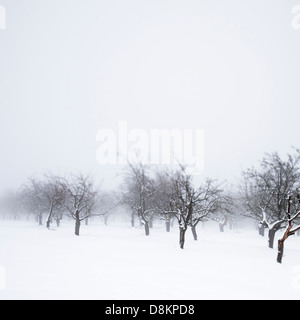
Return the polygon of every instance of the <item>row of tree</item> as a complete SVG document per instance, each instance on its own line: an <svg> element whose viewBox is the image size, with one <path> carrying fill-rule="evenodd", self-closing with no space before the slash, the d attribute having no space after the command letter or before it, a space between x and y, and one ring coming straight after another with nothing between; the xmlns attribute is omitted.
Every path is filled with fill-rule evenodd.
<svg viewBox="0 0 300 320"><path fill-rule="evenodd" d="M35 214L40 225L44 216L46 216L46 225L49 229L51 222L56 221L58 227L64 213L75 220L75 234L79 235L81 222L93 216L104 216L105 221L118 206L125 207L130 214L132 227L138 221L144 228L146 236L149 236L151 227L154 219L159 219L165 221L167 231L170 231L171 222L177 221L179 228L179 238L180 248L184 249L186 232L189 228L197 241L197 224L211 220L217 221L222 232L226 224L233 225L237 217L245 217L254 219L257 223L260 235L264 235L267 228L269 248L273 248L275 235L278 230L285 229L283 238L279 240L277 261L281 263L285 240L300 229L298 225L300 214L300 151L296 150L294 154L288 154L286 159L282 159L278 153L267 154L260 163L259 168L250 168L242 173L242 178L236 188L227 188L226 184L210 179L202 179L202 183L196 183L183 165L178 166L178 170L154 170L150 167L142 164L129 164L124 176L124 180L119 189L114 192L106 192L97 187L91 177L80 174L76 176L60 177L48 174L41 179L31 178L23 185L18 192L11 192L2 197L1 204L5 211L17 216L20 211Z"/></svg>
<svg viewBox="0 0 300 320"><path fill-rule="evenodd" d="M49 230L51 223L56 222L58 227L64 215L73 218L75 222L75 234L79 236L81 221L86 221L91 217L103 216L106 222L111 213L119 207L124 207L131 217L131 225L135 227L136 221L145 228L145 235L149 236L153 221L158 219L165 221L168 233L174 221L178 221L180 233L180 248L184 247L186 229L191 228L195 240L197 240L196 226L201 222L212 220L219 222L220 231L224 231L224 227L228 222L233 223L234 211L233 200L231 196L225 194L222 185L210 179L204 180L202 184L196 187L193 182L192 176L187 173L184 165L175 171L151 171L149 167L139 164L135 165L129 164L128 168L125 173L125 179L117 192L106 192L97 187L91 177L80 174L68 178L55 176L50 174L46 175L42 178L31 178L16 192L7 192L0 201L4 213L10 212L16 218L21 214L34 215L40 226L43 224L43 220L46 216L46 226Z"/></svg>
<svg viewBox="0 0 300 320"><path fill-rule="evenodd" d="M219 221L220 231L224 231L224 226L228 221L233 218L235 212L232 197L224 191L223 185L214 180L206 179L197 186L193 181L193 177L187 173L186 168L182 165L178 170L172 171L165 170L163 171L149 172L150 169L140 164L138 165L129 165L129 169L124 183L122 189L123 191L121 195L122 203L125 204L131 213L131 221L133 226L136 216L145 229L145 235L149 235L151 223L154 217L164 220L166 224L166 230L169 231L172 218L178 221L179 231L180 247L184 249L186 230L191 229L195 240L197 240L197 235L196 228L199 223L211 220Z"/></svg>
<svg viewBox="0 0 300 320"><path fill-rule="evenodd" d="M50 224L55 221L58 227L64 215L75 219L75 233L78 237L80 233L80 225L83 220L87 221L92 216L103 216L107 218L117 204L112 193L100 191L96 186L93 180L87 175L81 174L67 178L60 177L49 174L40 179L36 178L29 178L27 183L23 184L18 192L9 191L2 197L1 202L2 211L11 213L16 220L23 213L30 215L33 214L40 225L43 225L43 219L46 215L46 227L50 230Z"/></svg>

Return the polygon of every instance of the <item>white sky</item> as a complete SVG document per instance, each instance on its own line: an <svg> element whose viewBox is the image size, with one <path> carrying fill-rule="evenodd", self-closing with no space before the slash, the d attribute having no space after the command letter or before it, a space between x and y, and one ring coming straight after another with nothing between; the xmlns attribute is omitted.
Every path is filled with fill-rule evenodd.
<svg viewBox="0 0 300 320"><path fill-rule="evenodd" d="M300 147L300 31L291 28L292 8L297 4L297 0L108 0L0 0L6 11L6 30L0 30L0 190L18 186L30 175L48 170L61 174L71 171L91 172L99 179L110 179L118 171L118 167L101 167L96 160L97 147L96 134L102 128L117 128L120 120L127 120L129 128L155 129L160 128L205 129L205 175L231 180L239 176L241 170L257 163L265 152L278 151L283 154L291 151L291 146Z"/></svg>

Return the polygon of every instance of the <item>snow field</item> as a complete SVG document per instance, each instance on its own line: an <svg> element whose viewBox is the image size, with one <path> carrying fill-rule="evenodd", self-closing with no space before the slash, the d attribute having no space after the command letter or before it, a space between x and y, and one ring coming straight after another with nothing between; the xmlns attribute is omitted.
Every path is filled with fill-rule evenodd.
<svg viewBox="0 0 300 320"><path fill-rule="evenodd" d="M143 229L133 228L123 225L106 227L94 222L87 226L82 225L80 238L74 235L74 223L64 221L61 227L49 231L44 227L36 227L33 222L14 222L0 221L0 299L52 299L148 300L176 299L180 300L221 299L300 299L300 237L292 237L287 240L285 246L285 255L281 265L276 262L276 250L267 248L267 237L259 237L257 230L243 229L221 233L215 228L208 227L198 228L198 241L194 241L190 229L187 233L186 245L184 250L179 249L178 238L178 228L174 227L170 233L165 232L163 226L154 226L149 237L144 236ZM1 279L6 282L1 286Z"/></svg>

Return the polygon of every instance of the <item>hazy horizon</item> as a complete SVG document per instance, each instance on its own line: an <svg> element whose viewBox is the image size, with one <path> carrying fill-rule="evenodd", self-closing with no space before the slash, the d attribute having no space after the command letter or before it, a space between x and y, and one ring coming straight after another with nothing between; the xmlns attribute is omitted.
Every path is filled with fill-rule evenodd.
<svg viewBox="0 0 300 320"><path fill-rule="evenodd" d="M81 171L93 174L99 182L104 179L113 185L121 166L101 166L97 160L97 133L104 128L118 130L119 121L127 121L129 129L142 129L148 131L155 129L204 129L204 176L234 181L243 169L256 164L266 152L278 151L282 156L293 151L291 147L300 148L299 104L300 96L299 83L300 31L292 27L293 9L299 3L295 0L282 1L234 0L199 1L165 0L111 0L107 1L51 0L0 0L0 5L6 10L6 28L0 31L0 140L1 156L0 191L17 187L30 176L48 171L58 174Z"/></svg>

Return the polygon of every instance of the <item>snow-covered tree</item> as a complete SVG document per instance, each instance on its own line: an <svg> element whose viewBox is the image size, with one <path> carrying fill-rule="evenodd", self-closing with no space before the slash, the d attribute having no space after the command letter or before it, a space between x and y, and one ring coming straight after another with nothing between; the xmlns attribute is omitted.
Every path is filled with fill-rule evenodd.
<svg viewBox="0 0 300 320"><path fill-rule="evenodd" d="M278 240L278 249L277 262L281 264L283 256L284 248L284 243L290 236L295 234L296 232L300 230L300 223L298 218L300 217L300 213L299 208L293 216L291 213L292 208L295 201L295 199L299 206L300 200L300 196L298 193L295 197L291 195L288 198L287 219L287 226L285 230L282 238Z"/></svg>
<svg viewBox="0 0 300 320"><path fill-rule="evenodd" d="M172 213L174 217L178 220L179 226L179 240L180 248L184 249L186 231L187 231L190 226L195 240L197 240L197 235L196 228L199 222L208 219L211 214L218 210L223 191L216 182L210 179L204 180L200 185L196 187L193 182L192 176L188 174L184 166L180 166L180 169L168 175L171 183L171 190L166 201L170 206L163 210L167 213Z"/></svg>
<svg viewBox="0 0 300 320"><path fill-rule="evenodd" d="M228 223L230 227L234 224L236 216L237 207L235 203L235 200L232 194L228 193L221 193L221 195L217 201L216 208L216 210L210 215L210 219L217 222L219 226L220 232L224 232L224 228Z"/></svg>
<svg viewBox="0 0 300 320"><path fill-rule="evenodd" d="M114 192L102 191L103 192L99 192L96 202L96 206L95 213L96 216L102 216L104 221L105 226L107 226L108 220L108 219L113 212L116 207L118 206L121 201L118 194Z"/></svg>
<svg viewBox="0 0 300 320"><path fill-rule="evenodd" d="M49 230L51 221L55 214L58 219L62 212L62 208L64 204L65 198L65 193L61 183L61 179L59 177L49 174L40 179L36 178L30 178L28 182L23 185L21 195L23 204L25 208L29 212L35 214L40 225L42 225L42 219L44 214L47 214L46 226Z"/></svg>
<svg viewBox="0 0 300 320"><path fill-rule="evenodd" d="M257 221L259 218L259 225L260 229L265 228L269 228L269 247L273 249L274 238L277 231L285 227L287 222L286 213L288 195L292 194L300 187L300 151L296 149L296 153L293 155L288 154L286 160L281 159L278 153L267 154L260 164L259 170L253 168L249 169L243 173L244 179L244 204L250 217L254 217Z"/></svg>
<svg viewBox="0 0 300 320"><path fill-rule="evenodd" d="M138 164L134 165L129 163L128 169L123 187L122 195L123 203L130 207L133 220L135 215L139 218L140 223L144 226L145 230L145 235L148 236L150 235L150 226L149 222L155 211L153 200L154 196L157 191L154 180L149 176L148 172L148 168L142 164Z"/></svg>
<svg viewBox="0 0 300 320"><path fill-rule="evenodd" d="M80 174L69 178L64 178L61 183L65 193L66 197L64 206L69 214L75 221L75 235L79 236L80 232L80 226L82 221L90 217L94 214L96 207L97 196L98 192L95 187L94 183L91 178L87 175Z"/></svg>
<svg viewBox="0 0 300 320"><path fill-rule="evenodd" d="M46 207L48 208L48 214L46 224L46 226L49 230L50 224L54 217L58 226L62 217L63 207L65 203L66 197L66 193L60 178L56 176L52 175L47 175L49 176L45 176L45 180L42 184L42 193Z"/></svg>
<svg viewBox="0 0 300 320"><path fill-rule="evenodd" d="M43 225L43 215L47 212L49 208L45 200L44 189L44 184L42 180L32 177L31 176L26 183L22 185L21 189L21 193L22 205L24 209L29 214L33 214L36 218L39 225Z"/></svg>
<svg viewBox="0 0 300 320"><path fill-rule="evenodd" d="M166 229L167 232L170 232L172 222L175 218L174 214L173 201L171 198L172 190L172 185L170 177L170 173L165 170L161 170L156 172L155 178L157 191L154 197L155 215L161 220L165 221Z"/></svg>

